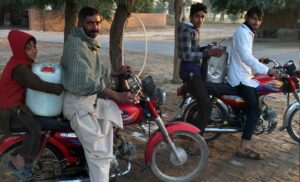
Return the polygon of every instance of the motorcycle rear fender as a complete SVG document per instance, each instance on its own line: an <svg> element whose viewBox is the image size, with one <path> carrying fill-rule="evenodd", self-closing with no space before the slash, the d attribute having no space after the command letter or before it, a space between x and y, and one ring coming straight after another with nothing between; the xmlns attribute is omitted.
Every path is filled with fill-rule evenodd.
<svg viewBox="0 0 300 182"><path fill-rule="evenodd" d="M278 129L281 131L287 128L289 123L290 118L292 114L295 110L300 109L300 103L297 101L296 101L291 104L289 106L285 112L283 119L283 123L281 127Z"/></svg>
<svg viewBox="0 0 300 182"><path fill-rule="evenodd" d="M19 143L19 142L23 141L24 136L22 135L17 135L15 136L10 136L4 139L0 144L0 155L1 155L12 146L15 144Z"/></svg>
<svg viewBox="0 0 300 182"><path fill-rule="evenodd" d="M178 110L177 111L177 112L174 119L171 120L174 121L182 120L186 110L190 107L189 106L195 102L197 101L191 97L188 97L184 100L183 100ZM223 107L223 108L227 115L229 111L228 112L228 108L227 106L223 101L218 98L217 98L216 102Z"/></svg>
<svg viewBox="0 0 300 182"><path fill-rule="evenodd" d="M69 149L54 138L50 137L48 140L48 143L52 144L63 156L68 162L72 164L78 162L78 159L75 157L73 157ZM3 140L3 141L0 145L0 155L1 155L11 147L16 144L23 141L24 137L24 135L17 135L13 136L10 136Z"/></svg>
<svg viewBox="0 0 300 182"><path fill-rule="evenodd" d="M194 100L192 97L188 97L184 99L182 97L180 106L175 115L175 118L171 120L175 121L182 120L184 113L188 107L191 103L195 102L195 98Z"/></svg>
<svg viewBox="0 0 300 182"><path fill-rule="evenodd" d="M145 164L148 166L150 166L152 161L152 155L154 147L161 141L164 140L164 137L161 131L159 130L157 130L157 131L153 133L146 146L144 156L145 154ZM169 135L173 135L172 134L179 131L184 132L199 133L200 131L198 128L190 124L183 122L172 122L174 123L169 123L165 125L167 131Z"/></svg>

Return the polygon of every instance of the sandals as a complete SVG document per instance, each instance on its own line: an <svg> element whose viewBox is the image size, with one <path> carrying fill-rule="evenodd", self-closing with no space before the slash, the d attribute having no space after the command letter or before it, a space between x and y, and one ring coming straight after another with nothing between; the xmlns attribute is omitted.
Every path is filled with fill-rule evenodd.
<svg viewBox="0 0 300 182"><path fill-rule="evenodd" d="M239 157L244 158L252 159L257 160L263 160L264 158L264 156L260 153L251 148L246 148L245 152L237 151L236 155Z"/></svg>
<svg viewBox="0 0 300 182"><path fill-rule="evenodd" d="M6 161L5 164L6 168L12 172L20 179L23 181L28 181L29 178L31 173L31 169L28 167L24 167L19 169L15 167L11 161Z"/></svg>
<svg viewBox="0 0 300 182"><path fill-rule="evenodd" d="M200 155L199 152L200 154L200 149L197 145L196 143L192 142L190 144L189 143L186 149L186 150L188 153L188 154L192 155L196 155L196 156Z"/></svg>

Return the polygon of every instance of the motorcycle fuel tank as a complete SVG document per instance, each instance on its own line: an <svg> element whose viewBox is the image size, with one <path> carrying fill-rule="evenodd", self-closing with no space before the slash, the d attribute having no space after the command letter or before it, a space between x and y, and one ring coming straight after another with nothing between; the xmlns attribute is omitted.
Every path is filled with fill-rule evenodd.
<svg viewBox="0 0 300 182"><path fill-rule="evenodd" d="M274 77L266 76L259 76L254 78L261 83L259 85L256 89L256 90L260 96L262 94L275 93L282 92L284 84L282 81Z"/></svg>
<svg viewBox="0 0 300 182"><path fill-rule="evenodd" d="M119 105L118 103L118 106L121 112L123 123L125 125L131 125L138 124L142 118L143 116L143 110L141 106L139 105L127 104L129 105Z"/></svg>

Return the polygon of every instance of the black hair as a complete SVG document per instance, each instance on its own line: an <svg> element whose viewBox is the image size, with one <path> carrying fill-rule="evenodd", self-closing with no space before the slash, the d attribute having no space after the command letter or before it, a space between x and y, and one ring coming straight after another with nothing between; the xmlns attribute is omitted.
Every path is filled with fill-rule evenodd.
<svg viewBox="0 0 300 182"><path fill-rule="evenodd" d="M194 3L196 4L192 4L190 10L190 16L192 16L196 13L200 11L202 11L206 13L207 13L207 6L203 5L205 4L199 3Z"/></svg>
<svg viewBox="0 0 300 182"><path fill-rule="evenodd" d="M246 17L252 17L256 15L258 18L263 18L264 14L263 10L259 7L257 6L254 6L250 7L247 11L246 15L248 16Z"/></svg>
<svg viewBox="0 0 300 182"><path fill-rule="evenodd" d="M31 42L32 40L36 46L36 41L35 37L32 36L32 37L27 40L25 44L25 46Z"/></svg>
<svg viewBox="0 0 300 182"><path fill-rule="evenodd" d="M79 12L78 17L79 21L83 21L87 16L100 15L100 14L97 9L90 7L83 7Z"/></svg>

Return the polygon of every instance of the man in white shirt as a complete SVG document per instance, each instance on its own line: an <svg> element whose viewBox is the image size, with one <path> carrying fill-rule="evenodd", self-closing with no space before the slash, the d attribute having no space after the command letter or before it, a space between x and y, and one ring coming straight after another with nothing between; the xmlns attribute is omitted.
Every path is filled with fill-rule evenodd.
<svg viewBox="0 0 300 182"><path fill-rule="evenodd" d="M263 58L259 59L255 58L252 53L254 35L257 30L260 26L262 21L263 16L263 12L258 6L249 8L245 17L245 23L241 25L233 35L232 46L228 74L228 81L231 86L236 88L241 96L244 98L247 104L246 111L246 121L242 138L237 150L237 155L241 157L245 157L253 159L262 159L262 155L250 147L250 143L252 136L253 132L255 129L257 121L261 115L261 111L259 106L258 97L256 93L256 87L260 84L256 81L251 79L253 77L253 73L263 74L261 75L275 74L277 70L269 69L266 65L262 64Z"/></svg>

